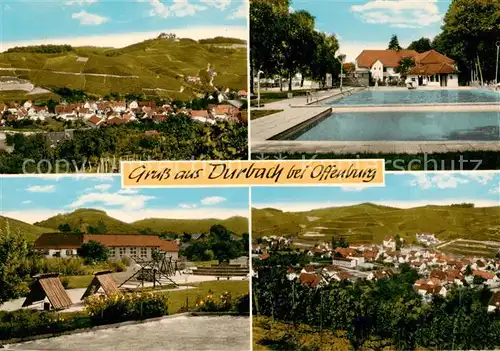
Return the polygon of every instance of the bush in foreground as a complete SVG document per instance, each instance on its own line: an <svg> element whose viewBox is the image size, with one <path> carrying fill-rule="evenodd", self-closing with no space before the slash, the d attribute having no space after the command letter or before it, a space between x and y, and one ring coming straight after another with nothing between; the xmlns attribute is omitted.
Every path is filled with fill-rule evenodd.
<svg viewBox="0 0 500 351"><path fill-rule="evenodd" d="M116 294L109 297L101 296L91 296L85 300L85 309L93 321L102 324L132 320L137 320L164 316L168 314L168 299L166 295L147 293L131 293L127 294Z"/></svg>

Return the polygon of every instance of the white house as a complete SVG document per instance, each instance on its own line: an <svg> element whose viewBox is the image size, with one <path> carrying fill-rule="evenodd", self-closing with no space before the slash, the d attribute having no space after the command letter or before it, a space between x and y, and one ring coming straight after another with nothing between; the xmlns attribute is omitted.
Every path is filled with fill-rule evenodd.
<svg viewBox="0 0 500 351"><path fill-rule="evenodd" d="M357 257L346 258L340 257L334 257L332 260L332 264L338 266L349 268L354 268L357 266L358 262L356 259Z"/></svg>
<svg viewBox="0 0 500 351"><path fill-rule="evenodd" d="M363 50L355 60L355 74L359 76L370 73L373 80L383 82L398 81L400 78L400 74L396 72L396 69L399 65L399 61L404 57L413 57L418 54L413 50Z"/></svg>
<svg viewBox="0 0 500 351"><path fill-rule="evenodd" d="M455 61L436 51L432 50L422 53L418 53L413 50L363 50L358 56L355 61L355 75L363 77L370 74L374 81L385 82L392 82L401 80L401 75L396 72L400 62L403 58L408 57L412 58L416 64L407 75L406 84L410 83L414 86L447 87L458 87L458 72L455 65Z"/></svg>
<svg viewBox="0 0 500 351"><path fill-rule="evenodd" d="M100 235L65 233L44 233L35 241L34 248L43 254L47 257L68 257L76 255L78 249L85 243L92 241L96 241L108 248L110 258L119 260L125 257L151 259L154 251L163 252L174 260L178 259L179 246L174 242L160 239L158 236L153 235L119 234L121 235L109 234Z"/></svg>
<svg viewBox="0 0 500 351"><path fill-rule="evenodd" d="M24 108L28 110L29 109L33 106L33 104L31 100L27 100L29 101L26 101L23 105Z"/></svg>
<svg viewBox="0 0 500 351"><path fill-rule="evenodd" d="M458 87L458 71L454 60L434 50L432 50L418 54L415 58L416 65L412 68L407 77L407 82L411 82L415 86L444 87Z"/></svg>
<svg viewBox="0 0 500 351"><path fill-rule="evenodd" d="M395 239L391 236L386 236L383 240L383 246L386 248L390 248L391 250L395 250L396 248L396 243Z"/></svg>

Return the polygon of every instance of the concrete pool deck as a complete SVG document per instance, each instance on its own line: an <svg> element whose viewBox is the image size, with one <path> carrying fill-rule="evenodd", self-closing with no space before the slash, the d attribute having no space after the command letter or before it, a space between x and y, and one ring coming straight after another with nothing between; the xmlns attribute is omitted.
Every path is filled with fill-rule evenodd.
<svg viewBox="0 0 500 351"><path fill-rule="evenodd" d="M500 151L500 143L497 141L471 142L451 141L428 142L414 141L382 141L378 142L352 141L348 142L344 141L309 141L265 140L252 142L252 146L251 150L252 154L276 154L295 153L320 154L324 153L345 154L375 153L394 154L400 154L404 153L409 154L436 153L473 151Z"/></svg>
<svg viewBox="0 0 500 351"><path fill-rule="evenodd" d="M409 154L478 151L500 151L500 141L461 141L457 140L441 141L308 141L280 140L284 136L292 134L332 113L351 112L465 112L498 112L500 117L500 103L461 103L459 104L410 105L326 106L291 106L278 113L259 118L251 122L251 153L255 154L278 153L319 153L351 154L366 153L405 153Z"/></svg>

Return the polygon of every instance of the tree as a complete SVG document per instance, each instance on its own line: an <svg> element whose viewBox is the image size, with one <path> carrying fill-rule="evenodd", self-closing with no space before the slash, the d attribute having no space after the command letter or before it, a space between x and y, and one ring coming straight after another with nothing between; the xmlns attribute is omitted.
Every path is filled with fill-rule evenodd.
<svg viewBox="0 0 500 351"><path fill-rule="evenodd" d="M66 224L60 224L58 228L59 231L64 233L68 233L71 232L71 228L70 228L69 224L65 223Z"/></svg>
<svg viewBox="0 0 500 351"><path fill-rule="evenodd" d="M484 283L487 280L480 276L474 276L473 280L473 284L476 285L480 285Z"/></svg>
<svg viewBox="0 0 500 351"><path fill-rule="evenodd" d="M340 237L337 244L338 246L339 247L344 248L348 248L349 246L348 242L346 241L344 237Z"/></svg>
<svg viewBox="0 0 500 351"><path fill-rule="evenodd" d="M304 70L304 67L308 67L314 55L315 49L316 51L314 36L315 21L313 16L309 12L301 10L291 13L286 17L287 21L287 29L285 39L283 43L283 52L284 62L283 69L286 73L288 78L288 90L292 92L292 81L295 74L299 72L300 69Z"/></svg>
<svg viewBox="0 0 500 351"><path fill-rule="evenodd" d="M315 32L313 33L314 43L314 52L312 61L308 63L310 74L312 78L320 82L323 87L326 85L326 75L331 73L333 77L337 77L340 72L340 63L335 56L335 54L339 47L338 41L336 37L332 35L330 36L324 33Z"/></svg>
<svg viewBox="0 0 500 351"><path fill-rule="evenodd" d="M351 73L355 71L355 64L351 62L347 62L343 64L343 71L346 73Z"/></svg>
<svg viewBox="0 0 500 351"><path fill-rule="evenodd" d="M486 81L494 79L495 71L495 66L496 48L494 44L500 37L500 28L498 24L500 9L500 2L492 0L453 0L443 20L442 32L434 38L432 45L434 49L448 56L457 62L458 70L462 72L461 79L468 79L470 76L470 72L479 58L484 79Z"/></svg>
<svg viewBox="0 0 500 351"><path fill-rule="evenodd" d="M407 46L407 50L414 50L419 53L422 53L428 51L432 49L431 40L428 38L423 37L415 41L412 41L408 47Z"/></svg>
<svg viewBox="0 0 500 351"><path fill-rule="evenodd" d="M395 71L401 75L402 77L406 77L412 68L415 67L415 62L414 58L407 56L408 57L403 57L399 62L398 68L397 66L395 70Z"/></svg>
<svg viewBox="0 0 500 351"><path fill-rule="evenodd" d="M82 245L77 251L78 255L88 262L104 262L108 260L109 254L109 250L105 246L98 242L93 240L91 240L86 243L82 244Z"/></svg>
<svg viewBox="0 0 500 351"><path fill-rule="evenodd" d="M89 234L105 234L109 231L107 231L107 227L104 221L100 220L97 225L96 227L90 226L87 228Z"/></svg>
<svg viewBox="0 0 500 351"><path fill-rule="evenodd" d="M399 235L398 233L395 237L396 247L396 251L400 251L401 248L403 243L402 239Z"/></svg>
<svg viewBox="0 0 500 351"><path fill-rule="evenodd" d="M184 243L186 243L190 241L191 241L192 237L192 235L188 233L183 233L182 238L181 236L181 241Z"/></svg>
<svg viewBox="0 0 500 351"><path fill-rule="evenodd" d="M0 233L0 304L12 299L18 298L22 296L27 292L28 286L26 282L30 281L31 273L39 273L37 272L32 272L33 262L38 259L36 254L31 249L31 245L19 234L11 233L7 225L7 233Z"/></svg>
<svg viewBox="0 0 500 351"><path fill-rule="evenodd" d="M390 50L398 51L402 49L403 48L399 45L399 41L397 35L392 35L392 36L389 43L388 48Z"/></svg>
<svg viewBox="0 0 500 351"><path fill-rule="evenodd" d="M262 71L267 75L271 75L280 73L283 67L283 42L285 35L288 13L284 11L280 11L280 7L277 8L270 3L265 1L252 1L250 5L250 87L252 92L254 92L254 84L253 80L258 71Z"/></svg>

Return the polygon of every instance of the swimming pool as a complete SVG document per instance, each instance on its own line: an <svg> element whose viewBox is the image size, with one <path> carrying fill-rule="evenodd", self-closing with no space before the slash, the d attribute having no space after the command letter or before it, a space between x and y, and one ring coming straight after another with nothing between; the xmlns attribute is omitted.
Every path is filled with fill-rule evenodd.
<svg viewBox="0 0 500 351"><path fill-rule="evenodd" d="M321 105L388 105L393 104L397 105L406 104L428 104L451 103L485 103L500 102L500 94L489 90L472 89L462 90L458 89L452 90L411 90L407 89L391 90L386 90L382 89L378 90L376 88L361 91L344 97L340 99L328 100L324 101Z"/></svg>
<svg viewBox="0 0 500 351"><path fill-rule="evenodd" d="M352 112L334 113L284 138L288 140L311 141L491 141L500 140L499 124L500 120L500 113L494 112Z"/></svg>

